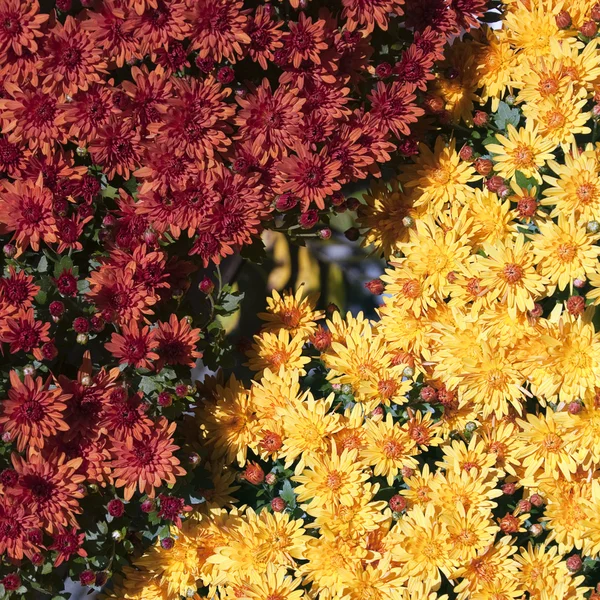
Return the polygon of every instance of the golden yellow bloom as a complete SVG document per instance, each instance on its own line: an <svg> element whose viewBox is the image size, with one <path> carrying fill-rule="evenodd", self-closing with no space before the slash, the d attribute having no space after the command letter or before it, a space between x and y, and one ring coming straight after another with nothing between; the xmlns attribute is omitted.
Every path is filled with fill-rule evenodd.
<svg viewBox="0 0 600 600"><path fill-rule="evenodd" d="M260 377L265 369L277 372L284 364L287 369L298 369L303 376L305 372L304 367L310 361L310 357L302 356L302 351L305 341L304 335L299 333L292 337L287 329L281 329L276 333L264 332L255 336L251 350L247 354L248 362L244 364L257 373L257 377Z"/></svg>
<svg viewBox="0 0 600 600"><path fill-rule="evenodd" d="M318 457L311 457L301 474L292 477L292 481L299 483L295 490L298 502L309 502L303 507L310 515L313 508L320 508L324 506L338 505L351 506L362 493L362 484L370 477L363 467L357 460L358 450L344 450L339 456L334 441L331 454Z"/></svg>
<svg viewBox="0 0 600 600"><path fill-rule="evenodd" d="M430 486L434 475L430 470L429 466L427 463L423 465L422 471L416 470L414 475L403 479L408 488L400 490L400 494L406 498L409 506L418 505L424 506L431 502L431 490Z"/></svg>
<svg viewBox="0 0 600 600"><path fill-rule="evenodd" d="M513 220L515 216L509 200L501 201L495 193L488 190L476 189L474 198L468 205L468 215L472 219L474 232L471 241L475 250L486 243L494 244L500 241L504 241L516 231Z"/></svg>
<svg viewBox="0 0 600 600"><path fill-rule="evenodd" d="M446 526L451 547L450 556L462 564L475 558L478 553L491 545L500 529L492 520L490 515L483 514L478 508L472 507L466 510L462 504L457 504L454 511L441 513L440 519Z"/></svg>
<svg viewBox="0 0 600 600"><path fill-rule="evenodd" d="M345 596L350 600L396 600L403 587L403 579L400 575L398 569L391 568L389 557L385 557L384 559L378 562L375 566L371 564L361 565L353 572L350 579L346 581L346 591Z"/></svg>
<svg viewBox="0 0 600 600"><path fill-rule="evenodd" d="M277 332L281 329L289 330L291 337L301 333L305 340L316 328L316 321L324 316L323 311L315 311L315 306L319 295L314 293L303 298L303 289L301 285L294 295L291 290L280 295L277 290L273 290L272 296L267 298L267 312L258 314L259 318L266 322L261 330L271 332Z"/></svg>
<svg viewBox="0 0 600 600"><path fill-rule="evenodd" d="M346 408L343 415L340 420L340 428L333 436L339 453L344 449L363 449L366 445L366 434L364 426L365 416L364 406L358 403L351 407Z"/></svg>
<svg viewBox="0 0 600 600"><path fill-rule="evenodd" d="M582 153L574 144L569 152L565 152L564 162L549 161L548 165L556 176L545 175L544 180L551 186L544 190L544 197L541 201L540 205L553 207L550 216L554 218L560 215L573 216L576 220L577 224L585 226L590 220L600 219L600 180L598 160L592 145L588 144Z"/></svg>
<svg viewBox="0 0 600 600"><path fill-rule="evenodd" d="M559 425L553 411L548 408L545 415L536 416L530 413L526 415L527 420L520 419L516 420L522 430L519 436L523 443L520 454L526 477L534 476L540 468L549 475L559 478L559 470L566 479L570 479L572 473L576 471L581 452L574 445L570 435Z"/></svg>
<svg viewBox="0 0 600 600"><path fill-rule="evenodd" d="M441 581L440 572L449 577L450 570L458 564L452 557L452 548L447 527L440 519L433 505L429 503L424 509L420 506L414 506L402 519L398 521L393 530L396 543L392 548L392 555L395 561L401 563L400 572L402 576L408 578L409 590L411 584L427 582L433 589L437 589Z"/></svg>
<svg viewBox="0 0 600 600"><path fill-rule="evenodd" d="M268 565L266 574L245 586L244 597L253 600L264 600L267 598L276 598L279 600L300 600L305 597L305 593L303 589L298 589L302 582L301 578L294 578L288 575L286 567L276 567L272 565Z"/></svg>
<svg viewBox="0 0 600 600"><path fill-rule="evenodd" d="M118 578L112 591L99 597L103 600L169 600L167 586L162 586L159 579L152 579L150 574L146 571L134 569L130 567L124 567L123 572L124 577L122 581Z"/></svg>
<svg viewBox="0 0 600 600"><path fill-rule="evenodd" d="M458 473L465 471L476 476L483 472L495 474L494 466L496 462L496 456L487 451L484 441L474 434L468 444L461 440L454 440L441 447L444 456L443 460L436 462L436 465L447 471L452 470Z"/></svg>
<svg viewBox="0 0 600 600"><path fill-rule="evenodd" d="M384 513L387 503L383 501L372 501L379 490L379 484L363 483L359 496L353 497L351 505L345 505L338 503L327 503L321 506L311 508L310 513L316 520L308 527L315 527L322 531L326 530L343 539L354 539L359 542L363 540L368 532L377 530L382 522L388 518Z"/></svg>
<svg viewBox="0 0 600 600"><path fill-rule="evenodd" d="M216 385L216 403L209 402L203 403L199 415L200 422L206 427L207 433L205 444L210 451L213 459L217 460L222 459L229 464L235 461L241 466L245 464L248 449L256 449L259 426L253 405L249 397L248 390L232 376L226 386Z"/></svg>
<svg viewBox="0 0 600 600"><path fill-rule="evenodd" d="M413 208L413 194L402 190L397 179L393 179L390 183L379 180L372 182L371 187L363 197L365 204L361 204L358 209L358 225L361 230L365 229L363 244L372 247L387 259L396 251L398 243L408 241L409 233L409 228L403 221L407 216L414 220L419 212Z"/></svg>
<svg viewBox="0 0 600 600"><path fill-rule="evenodd" d="M575 141L575 135L591 133L591 129L586 124L590 118L590 113L583 111L587 101L585 89L580 93L576 93L571 85L564 94L557 97L552 97L535 104L531 103L524 106L523 111L528 120L532 119L537 126L540 135L551 142L555 146L560 145L565 153Z"/></svg>
<svg viewBox="0 0 600 600"><path fill-rule="evenodd" d="M499 470L499 476L502 477L506 473L516 476L515 468L519 466L522 442L517 435L518 429L516 425L510 422L504 421L498 421L494 416L492 418L484 422L477 431L478 436L480 436L485 445L486 450L496 458L493 467Z"/></svg>
<svg viewBox="0 0 600 600"><path fill-rule="evenodd" d="M547 161L554 158L552 151L556 144L550 139L545 139L540 136L532 121L528 120L526 126L517 129L510 122L507 127L508 137L500 134L495 134L499 144L490 144L485 148L494 155L495 169L503 179L510 179L519 171L527 177L534 177L541 185L542 179L539 170Z"/></svg>
<svg viewBox="0 0 600 600"><path fill-rule="evenodd" d="M394 479L403 467L415 468L418 462L413 458L418 452L414 441L398 423L394 423L392 415L388 413L383 421L366 420L367 434L367 446L360 452L360 460L366 464L374 467L373 471L376 476L385 476L389 485L393 484Z"/></svg>
<svg viewBox="0 0 600 600"><path fill-rule="evenodd" d="M427 205L431 211L437 212L442 210L447 202L455 202L462 205L472 196L474 190L467 184L481 179L471 164L461 160L456 150L454 138L447 146L442 137L437 137L433 152L424 144L420 144L420 154L414 159L415 164L407 167L400 176L400 180L405 187L410 190L414 188L414 206Z"/></svg>
<svg viewBox="0 0 600 600"><path fill-rule="evenodd" d="M538 266L539 273L546 278L561 291L570 286L571 291L573 282L576 278L584 279L597 270L600 247L594 245L600 236L589 234L583 225L578 225L573 217L560 213L557 224L550 220L539 224L539 234L532 235L532 244Z"/></svg>
<svg viewBox="0 0 600 600"><path fill-rule="evenodd" d="M391 302L396 306L402 310L413 313L417 317L427 311L429 307L437 306L434 297L435 290L431 285L427 278L426 274L421 272L417 273L403 266L403 261L390 263L394 268L387 269L381 278L386 284L385 293L392 296Z"/></svg>
<svg viewBox="0 0 600 600"><path fill-rule="evenodd" d="M278 413L284 426L285 436L280 454L285 460L285 467L288 468L298 459L296 470L297 475L305 469L307 459L319 456L328 451L330 447L331 436L341 428L339 414L330 411L334 398L334 393L326 399L316 400L310 394L305 401L278 409Z"/></svg>
<svg viewBox="0 0 600 600"><path fill-rule="evenodd" d="M536 299L542 295L545 289L546 280L535 271L534 260L530 247L526 244L524 234L518 234L513 241L499 242L494 246L487 244L483 246L487 258L480 258L482 285L492 290L493 295L508 305L510 315L515 318L517 313L532 310Z"/></svg>

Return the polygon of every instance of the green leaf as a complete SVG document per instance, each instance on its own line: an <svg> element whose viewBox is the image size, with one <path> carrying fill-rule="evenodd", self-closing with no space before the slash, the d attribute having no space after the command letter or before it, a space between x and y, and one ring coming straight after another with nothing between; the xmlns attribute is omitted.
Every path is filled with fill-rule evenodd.
<svg viewBox="0 0 600 600"><path fill-rule="evenodd" d="M63 271L68 270L73 268L73 262L70 257L64 256L54 265L54 277L57 278L60 276Z"/></svg>
<svg viewBox="0 0 600 600"><path fill-rule="evenodd" d="M98 522L98 529L100 532L101 533L105 535L108 533L108 525L106 522L102 521Z"/></svg>
<svg viewBox="0 0 600 600"><path fill-rule="evenodd" d="M224 315L231 314L236 311L244 297L245 294L242 292L232 292L227 294L223 296L219 304L215 307L215 311L217 314Z"/></svg>
<svg viewBox="0 0 600 600"><path fill-rule="evenodd" d="M102 197L112 199L118 196L118 189L112 186L108 185L102 190Z"/></svg>
<svg viewBox="0 0 600 600"><path fill-rule="evenodd" d="M47 272L48 268L48 260L46 256L45 255L41 257L37 267L37 272L42 273L43 273Z"/></svg>
<svg viewBox="0 0 600 600"><path fill-rule="evenodd" d="M86 294L90 290L90 286L88 281L86 279L82 279L77 281L77 286L78 292L82 294Z"/></svg>
<svg viewBox="0 0 600 600"><path fill-rule="evenodd" d="M47 562L43 565L41 573L44 575L48 574L53 571L53 563L51 562Z"/></svg>
<svg viewBox="0 0 600 600"><path fill-rule="evenodd" d="M132 194L137 191L137 182L136 178L132 176L131 178L124 183L124 188L129 192Z"/></svg>
<svg viewBox="0 0 600 600"><path fill-rule="evenodd" d="M494 116L495 125L502 130L506 130L507 126L509 123L516 127L518 126L520 119L520 111L516 108L512 108L507 104L501 100L498 110Z"/></svg>
<svg viewBox="0 0 600 600"><path fill-rule="evenodd" d="M35 299L37 303L42 305L46 303L47 301L47 294L48 293L41 289L35 297Z"/></svg>
<svg viewBox="0 0 600 600"><path fill-rule="evenodd" d="M282 489L279 495L287 504L292 509L296 507L296 496L293 488L289 480L285 480L283 484Z"/></svg>
<svg viewBox="0 0 600 600"><path fill-rule="evenodd" d="M523 188L529 189L534 186L539 185L536 179L532 177L526 177L522 172L518 171L515 173L516 184Z"/></svg>
<svg viewBox="0 0 600 600"><path fill-rule="evenodd" d="M143 393L147 395L153 392L158 389L158 385L154 378L145 376L143 376L140 381L138 387Z"/></svg>

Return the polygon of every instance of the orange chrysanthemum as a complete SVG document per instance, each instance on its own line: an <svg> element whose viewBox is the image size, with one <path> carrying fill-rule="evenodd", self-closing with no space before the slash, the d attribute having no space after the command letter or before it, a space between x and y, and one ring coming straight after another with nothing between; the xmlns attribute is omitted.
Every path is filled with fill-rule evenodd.
<svg viewBox="0 0 600 600"><path fill-rule="evenodd" d="M1 0L0 5L0 41L0 56L6 57L6 53L10 48L19 57L26 51L36 52L38 47L36 38L44 37L40 28L49 18L49 14L39 14L39 4L37 0Z"/></svg>
<svg viewBox="0 0 600 600"><path fill-rule="evenodd" d="M173 365L181 364L193 367L202 354L196 350L200 337L200 329L192 329L186 317L178 320L176 315L172 314L168 322L158 322L158 326L155 332L155 339L158 345L156 351L159 357L157 364L157 369L161 369L164 364Z"/></svg>
<svg viewBox="0 0 600 600"><path fill-rule="evenodd" d="M30 531L40 526L40 522L36 514L31 512L22 504L7 496L0 496L0 556L6 556L10 559L17 560L21 560L25 556L31 557L38 550L29 535Z"/></svg>
<svg viewBox="0 0 600 600"><path fill-rule="evenodd" d="M66 408L65 400L70 397L59 386L49 390L50 378L44 384L41 377L34 378L28 375L21 381L14 369L10 374L11 388L8 392L8 398L2 402L2 414L0 418L0 423L17 443L17 448L21 453L28 446L34 449L40 449L44 447L46 439L60 431L66 431L68 427L63 419L63 413Z"/></svg>
<svg viewBox="0 0 600 600"><path fill-rule="evenodd" d="M124 487L124 500L131 500L136 490L153 498L156 493L155 489L163 484L174 484L177 477L185 475L186 471L179 466L180 462L173 454L180 448L172 442L172 436L176 427L176 423L169 424L165 418L161 417L153 430L141 440L129 438L123 441L114 440L112 449L113 460L111 465L116 488Z"/></svg>

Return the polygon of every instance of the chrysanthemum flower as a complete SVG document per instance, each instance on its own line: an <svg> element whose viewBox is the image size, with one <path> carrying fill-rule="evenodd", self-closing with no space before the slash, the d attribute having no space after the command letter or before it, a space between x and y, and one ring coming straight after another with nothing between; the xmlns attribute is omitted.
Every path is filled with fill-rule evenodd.
<svg viewBox="0 0 600 600"><path fill-rule="evenodd" d="M40 7L37 0L3 0L0 6L0 21L4 24L0 30L0 48L3 54L12 49L17 56L21 56L25 51L36 52L38 48L38 39L44 35L40 28L49 18L48 14L39 13Z"/></svg>
<svg viewBox="0 0 600 600"><path fill-rule="evenodd" d="M343 12L341 16L347 20L347 26L348 30L353 31L359 27L364 30L366 34L371 33L377 25L381 30L387 30L388 26L388 20L390 15L402 15L404 0L342 0Z"/></svg>
<svg viewBox="0 0 600 600"><path fill-rule="evenodd" d="M55 96L28 85L22 87L6 82L5 87L8 97L0 99L0 119L2 123L2 133L8 134L8 140L13 143L25 143L33 153L39 149L44 155L50 155L56 144L66 142L66 137L64 129L65 121L65 116L59 105Z"/></svg>
<svg viewBox="0 0 600 600"><path fill-rule="evenodd" d="M220 62L224 58L233 63L243 55L244 47L250 43L251 39L246 32L248 18L243 9L243 1L237 0L200 0L191 4L192 10L188 11L186 16L191 25L190 35L192 40L189 50L198 50L201 58L209 56Z"/></svg>
<svg viewBox="0 0 600 600"><path fill-rule="evenodd" d="M33 353L37 360L43 361L43 356L40 347L43 343L50 341L48 333L50 329L50 323L46 323L35 319L33 307L25 311L21 311L13 316L8 317L4 322L3 328L0 332L0 341L10 344L10 352L13 354L18 352Z"/></svg>
<svg viewBox="0 0 600 600"><path fill-rule="evenodd" d="M10 493L16 500L24 505L39 518L45 530L52 534L57 528L77 525L75 515L82 512L78 501L84 495L80 485L85 480L85 476L75 473L82 463L82 458L67 461L65 455L54 453L47 457L31 452L27 459L13 453L10 458L19 476L18 484Z"/></svg>
<svg viewBox="0 0 600 600"><path fill-rule="evenodd" d="M290 192L301 199L302 209L307 210L312 203L322 210L325 206L325 198L341 188L338 178L340 174L340 162L332 159L325 148L318 153L313 152L302 144L295 147L296 154L283 159L279 166L277 182L277 191L282 194Z"/></svg>
<svg viewBox="0 0 600 600"><path fill-rule="evenodd" d="M298 369L304 374L304 367L311 359L301 354L306 339L300 332L293 337L287 329L281 329L276 333L264 332L254 337L254 342L251 350L247 355L249 360L247 366L259 375L267 368L276 372L283 365L290 369Z"/></svg>
<svg viewBox="0 0 600 600"><path fill-rule="evenodd" d="M158 322L157 330L154 330L154 339L157 344L156 351L158 355L157 369L160 369L162 365L166 364L171 365L181 364L190 366L194 366L197 358L203 356L200 352L196 350L200 337L200 329L192 329L190 324L186 317L178 320L175 314L172 314L168 322Z"/></svg>
<svg viewBox="0 0 600 600"><path fill-rule="evenodd" d="M362 485L369 477L362 464L357 461L357 450L344 450L339 456L334 442L331 454L313 458L309 461L306 469L299 475L293 476L291 480L300 484L294 489L299 502L308 501L305 509L310 514L313 508L320 508L326 505L340 505L351 506L362 491Z"/></svg>
<svg viewBox="0 0 600 600"><path fill-rule="evenodd" d="M266 155L277 157L283 154L288 149L292 149L297 141L297 131L301 124L302 117L301 110L306 100L298 96L297 91L286 86L280 86L273 92L268 80L264 79L260 86L256 88L255 92L243 98L235 97L241 109L236 115L235 122L239 129L237 137L241 139L260 139L262 144L261 151Z"/></svg>
<svg viewBox="0 0 600 600"><path fill-rule="evenodd" d="M183 40L189 35L190 27L185 18L186 6L185 0L166 1L162 0L153 0L140 10L139 6L144 3L135 4L137 14L132 20L136 36L140 41L145 54L159 48L168 47L170 40Z"/></svg>
<svg viewBox="0 0 600 600"><path fill-rule="evenodd" d="M401 428L399 424L394 422L389 412L384 421L377 422L372 420L366 421L367 437L367 445L361 452L360 459L366 464L373 467L375 476L385 475L390 487L393 483L394 479L403 467L415 468L418 462L413 457L419 452L413 439L409 436L407 431Z"/></svg>
<svg viewBox="0 0 600 600"><path fill-rule="evenodd" d="M127 180L133 171L139 166L141 154L140 135L139 131L135 129L126 121L120 120L113 116L108 122L99 129L96 137L89 147L89 151L95 163L102 165L108 178L112 178L118 174Z"/></svg>
<svg viewBox="0 0 600 600"><path fill-rule="evenodd" d="M412 92L411 88L404 84L397 81L389 85L379 81L369 97L372 107L370 112L384 132L390 131L398 138L410 135L410 124L415 123L424 112L415 102L416 97Z"/></svg>
<svg viewBox="0 0 600 600"><path fill-rule="evenodd" d="M117 488L124 487L124 500L131 500L136 490L153 498L156 493L156 488L166 484L174 484L177 477L185 475L185 470L179 466L180 462L173 454L180 448L173 443L172 437L176 427L175 423L170 423L162 416L155 425L153 430L140 441L133 438L127 438L123 441L113 440L113 446L112 450L113 459L111 463L112 473Z"/></svg>
<svg viewBox="0 0 600 600"><path fill-rule="evenodd" d="M75 94L79 90L86 91L91 83L101 83L101 74L107 73L106 69L107 65L103 59L101 49L95 46L91 42L88 34L72 16L68 15L63 25L58 20L47 37L44 52L43 70L48 73L42 83L43 90L58 92L59 97Z"/></svg>
<svg viewBox="0 0 600 600"><path fill-rule="evenodd" d="M59 386L49 390L50 378L43 385L41 377L34 378L28 375L21 381L15 371L10 371L10 377L11 389L8 390L8 399L4 400L0 424L11 436L17 442L17 448L21 453L28 447L39 450L43 448L47 439L59 431L66 431L68 427L63 419L63 413L66 408L65 400L70 397Z"/></svg>
<svg viewBox="0 0 600 600"><path fill-rule="evenodd" d="M53 566L57 567L64 562L69 560L72 555L76 555L82 557L87 557L87 553L82 546L86 536L85 532L78 533L78 528L72 528L71 531L66 529L58 531L53 537L53 541L48 550L58 551Z"/></svg>
<svg viewBox="0 0 600 600"><path fill-rule="evenodd" d="M288 575L285 567L277 567L273 565L269 565L266 573L266 577L256 583L252 583L245 589L244 596L252 600L261 600L270 596L274 596L283 600L301 600L305 593L303 589L297 589L301 584L301 578L294 578Z"/></svg>
<svg viewBox="0 0 600 600"><path fill-rule="evenodd" d="M303 333L307 338L316 328L316 321L322 318L324 314L321 310L316 312L315 307L318 296L314 294L305 295L301 286L294 295L291 290L280 295L277 290L273 290L272 295L267 298L267 312L258 314L259 318L266 322L263 326L263 331L277 331L281 329L288 329L292 336L298 333Z"/></svg>
<svg viewBox="0 0 600 600"><path fill-rule="evenodd" d="M25 271L16 271L14 267L10 266L8 270L8 276L0 278L0 296L7 304L10 310L26 310L32 306L32 302L41 288L33 283L34 279L32 275L27 275Z"/></svg>
<svg viewBox="0 0 600 600"><path fill-rule="evenodd" d="M38 514L27 507L22 503L4 494L0 499L0 554L14 560L21 560L25 556L30 557L39 550L28 534L41 525Z"/></svg>
<svg viewBox="0 0 600 600"><path fill-rule="evenodd" d="M447 147L442 137L437 137L433 152L423 143L420 147L420 154L414 160L416 164L407 167L400 176L400 181L409 189L414 188L413 197L414 206L426 205L431 213L439 212L447 202L451 201L460 205L466 204L473 196L474 192L469 184L477 181L482 178L476 172L473 166L466 162L461 160L456 150L456 142L453 138Z"/></svg>
<svg viewBox="0 0 600 600"><path fill-rule="evenodd" d="M123 323L121 334L115 333L111 334L111 341L105 344L105 348L122 364L127 364L137 369L152 369L152 361L156 360L160 357L155 351L158 345L154 331L151 332L148 326L140 328L137 322L133 321L130 325Z"/></svg>
<svg viewBox="0 0 600 600"><path fill-rule="evenodd" d="M283 44L281 40L283 21L276 21L272 19L272 16L265 6L259 5L249 19L246 32L250 38L250 44L248 48L248 55L254 62L258 62L263 69L267 70L269 61L273 61L277 50L283 48Z"/></svg>
<svg viewBox="0 0 600 600"><path fill-rule="evenodd" d="M494 295L508 305L509 313L514 316L518 311L522 312L533 309L535 299L542 295L545 289L546 279L537 273L534 268L534 257L525 241L523 234L519 234L514 241L499 242L494 246L485 243L484 249L488 257L480 258L482 285L492 290Z"/></svg>
<svg viewBox="0 0 600 600"><path fill-rule="evenodd" d="M508 137L500 134L495 135L499 144L489 144L486 148L494 155L495 169L503 179L511 179L517 171L528 177L534 177L541 185L542 179L539 170L546 162L554 158L552 151L556 145L552 139L545 139L539 136L533 121L528 120L526 126L517 130L510 122L507 127Z"/></svg>

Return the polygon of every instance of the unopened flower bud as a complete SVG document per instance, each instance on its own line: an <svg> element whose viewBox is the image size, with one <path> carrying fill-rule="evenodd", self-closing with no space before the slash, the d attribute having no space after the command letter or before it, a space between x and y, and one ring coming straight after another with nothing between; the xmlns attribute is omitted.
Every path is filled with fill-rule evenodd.
<svg viewBox="0 0 600 600"><path fill-rule="evenodd" d="M310 229L316 225L319 221L319 212L315 209L310 209L300 214L298 221L299 225L304 229Z"/></svg>
<svg viewBox="0 0 600 600"><path fill-rule="evenodd" d="M410 367L411 366L406 366L403 371L403 376L408 378L412 378L414 376L415 372L414 368Z"/></svg>
<svg viewBox="0 0 600 600"><path fill-rule="evenodd" d="M384 284L381 279L377 278L365 283L365 288L369 290L372 294L377 295L381 295L384 290Z"/></svg>
<svg viewBox="0 0 600 600"><path fill-rule="evenodd" d="M596 3L593 7L590 14L591 18L596 21L600 21L600 3Z"/></svg>
<svg viewBox="0 0 600 600"><path fill-rule="evenodd" d="M476 111L473 117L473 121L476 126L480 127L485 125L488 121L488 114L482 111Z"/></svg>
<svg viewBox="0 0 600 600"><path fill-rule="evenodd" d="M82 572L79 577L79 581L82 586L90 586L94 584L96 579L96 575L94 571L87 569Z"/></svg>
<svg viewBox="0 0 600 600"><path fill-rule="evenodd" d="M271 503L271 507L274 512L278 512L279 513L284 511L286 507L286 502L280 497L276 497L272 499Z"/></svg>
<svg viewBox="0 0 600 600"><path fill-rule="evenodd" d="M576 317L582 315L585 310L585 298L582 296L572 296L567 300L566 305L567 311L572 315Z"/></svg>
<svg viewBox="0 0 600 600"><path fill-rule="evenodd" d="M140 508L144 513L149 513L154 511L156 506L154 501L149 499L141 503Z"/></svg>
<svg viewBox="0 0 600 600"><path fill-rule="evenodd" d="M529 533L534 537L538 537L539 536L543 533L543 529L542 525L536 523L531 525L529 529Z"/></svg>
<svg viewBox="0 0 600 600"><path fill-rule="evenodd" d="M122 501L118 499L114 499L108 502L107 509L109 514L113 517L117 518L123 515L125 511L125 507Z"/></svg>
<svg viewBox="0 0 600 600"><path fill-rule="evenodd" d="M384 415L384 410L382 406L377 406L370 412L371 417L375 418Z"/></svg>
<svg viewBox="0 0 600 600"><path fill-rule="evenodd" d="M578 572L583 567L583 562L580 556L576 554L569 557L566 561L566 565L569 572L574 573Z"/></svg>
<svg viewBox="0 0 600 600"><path fill-rule="evenodd" d="M585 278L577 278L573 281L573 285L577 288L579 289L585 287L585 286L587 282Z"/></svg>
<svg viewBox="0 0 600 600"><path fill-rule="evenodd" d="M410 216L404 216L402 220L402 224L405 228L409 228L413 227L415 223L414 219Z"/></svg>
<svg viewBox="0 0 600 600"><path fill-rule="evenodd" d="M386 62L382 62L376 66L375 71L376 76L381 79L384 79L388 77L392 74L392 66Z"/></svg>
<svg viewBox="0 0 600 600"><path fill-rule="evenodd" d="M276 483L277 479L276 475L273 473L271 472L265 475L265 482L269 485L273 485Z"/></svg>
<svg viewBox="0 0 600 600"><path fill-rule="evenodd" d="M124 537L123 533L119 530L114 530L111 534L112 539L118 542L122 541L124 538Z"/></svg>
<svg viewBox="0 0 600 600"><path fill-rule="evenodd" d="M582 25L580 29L580 33L584 36L588 38L592 38L596 35L598 31L598 27L595 21L589 20Z"/></svg>
<svg viewBox="0 0 600 600"><path fill-rule="evenodd" d="M87 148L80 146L78 146L76 150L76 152L77 156L81 157L85 157L88 153L88 152Z"/></svg>
<svg viewBox="0 0 600 600"><path fill-rule="evenodd" d="M465 431L468 433L473 433L477 428L478 427L476 423L472 421L470 421L466 423L465 427Z"/></svg>
<svg viewBox="0 0 600 600"><path fill-rule="evenodd" d="M346 394L347 395L352 394L353 390L351 385L349 384L342 384L341 390L342 394Z"/></svg>
<svg viewBox="0 0 600 600"><path fill-rule="evenodd" d="M88 335L84 333L79 333L76 338L76 342L81 345L83 345L87 344L89 337Z"/></svg>
<svg viewBox="0 0 600 600"><path fill-rule="evenodd" d="M504 483L501 488L503 493L506 495L511 495L515 493L517 488L515 483Z"/></svg>
<svg viewBox="0 0 600 600"><path fill-rule="evenodd" d="M413 468L407 467L402 467L401 472L403 478L409 478L413 476L415 472Z"/></svg>
<svg viewBox="0 0 600 600"><path fill-rule="evenodd" d="M162 548L166 550L168 550L172 549L175 544L175 539L171 537L167 537L162 539L160 543Z"/></svg>
<svg viewBox="0 0 600 600"><path fill-rule="evenodd" d="M595 220L592 220L587 223L586 229L588 233L595 234L599 232L600 232L600 222L599 222Z"/></svg>
<svg viewBox="0 0 600 600"><path fill-rule="evenodd" d="M29 364L23 367L23 375L26 376L34 376L36 372L35 368L33 365Z"/></svg>
<svg viewBox="0 0 600 600"><path fill-rule="evenodd" d="M405 510L407 506L407 502L404 496L397 494L390 498L389 503L390 508L394 512L401 512Z"/></svg>
<svg viewBox="0 0 600 600"><path fill-rule="evenodd" d="M567 408L569 414L575 415L580 413L582 409L582 405L581 402L577 401L574 401L570 402Z"/></svg>
<svg viewBox="0 0 600 600"><path fill-rule="evenodd" d="M469 161L472 159L474 152L472 147L468 145L464 145L461 149L459 153L460 158L465 161Z"/></svg>
<svg viewBox="0 0 600 600"><path fill-rule="evenodd" d="M493 192L497 192L500 187L504 185L504 179L497 175L495 175L486 180L485 184L488 190Z"/></svg>
<svg viewBox="0 0 600 600"><path fill-rule="evenodd" d="M479 158L475 160L474 166L478 174L483 175L481 176L486 176L492 171L493 165L492 161L488 159L483 158Z"/></svg>
<svg viewBox="0 0 600 600"><path fill-rule="evenodd" d="M519 501L518 505L518 509L520 514L527 513L530 511L532 506L530 501L526 499L523 499Z"/></svg>
<svg viewBox="0 0 600 600"><path fill-rule="evenodd" d="M16 255L17 251L17 249L15 245L8 243L3 246L3 251L4 255L8 258L12 258Z"/></svg>
<svg viewBox="0 0 600 600"><path fill-rule="evenodd" d="M559 29L567 29L571 27L572 21L570 14L566 10L561 10L555 17L556 24Z"/></svg>
<svg viewBox="0 0 600 600"><path fill-rule="evenodd" d="M499 520L499 526L502 532L506 534L510 534L518 532L520 525L519 519L508 512L504 517Z"/></svg>
<svg viewBox="0 0 600 600"><path fill-rule="evenodd" d="M330 228L324 228L320 230L319 230L317 234L319 238L323 240L327 240L331 238L332 234L332 232Z"/></svg>
<svg viewBox="0 0 600 600"><path fill-rule="evenodd" d="M207 295L211 295L213 291L215 286L213 281L207 276L205 276L202 280L199 285L199 290L203 293Z"/></svg>
<svg viewBox="0 0 600 600"><path fill-rule="evenodd" d="M436 389L431 386L424 386L420 391L420 398L425 402L431 403L437 401L437 393Z"/></svg>
<svg viewBox="0 0 600 600"><path fill-rule="evenodd" d="M544 504L544 500L542 496L536 493L535 493L531 495L529 499L532 505L539 508L543 506Z"/></svg>
<svg viewBox="0 0 600 600"><path fill-rule="evenodd" d="M265 475L263 470L261 466L255 462L249 462L241 477L253 485L258 485L265 481Z"/></svg>
<svg viewBox="0 0 600 600"><path fill-rule="evenodd" d="M543 314L543 308L540 303L535 303L533 309L529 311L529 315L533 318L538 318L542 316Z"/></svg>

